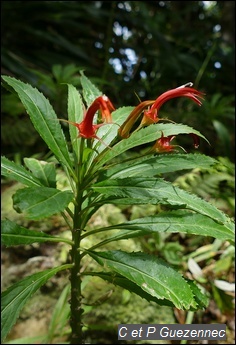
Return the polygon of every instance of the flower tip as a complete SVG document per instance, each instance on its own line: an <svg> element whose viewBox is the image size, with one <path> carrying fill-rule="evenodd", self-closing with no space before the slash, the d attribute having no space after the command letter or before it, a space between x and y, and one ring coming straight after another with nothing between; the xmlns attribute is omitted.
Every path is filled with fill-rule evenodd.
<svg viewBox="0 0 236 345"><path fill-rule="evenodd" d="M189 82L185 84L178 87L176 88L179 89L179 88L192 87L193 85L193 83L191 82Z"/></svg>
<svg viewBox="0 0 236 345"><path fill-rule="evenodd" d="M190 136L192 136L194 142L193 145L195 149L198 149L200 145L200 140L199 136L193 133L190 133Z"/></svg>

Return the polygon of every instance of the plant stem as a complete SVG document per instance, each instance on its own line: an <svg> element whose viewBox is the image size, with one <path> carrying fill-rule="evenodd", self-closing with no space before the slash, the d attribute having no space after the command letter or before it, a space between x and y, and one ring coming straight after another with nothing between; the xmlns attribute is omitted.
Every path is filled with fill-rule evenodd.
<svg viewBox="0 0 236 345"><path fill-rule="evenodd" d="M186 319L185 324L192 324L193 321L194 313L193 311L189 311L188 310ZM186 341L188 340L184 339L180 341L180 344L183 345L181 344L185 344L188 342Z"/></svg>
<svg viewBox="0 0 236 345"><path fill-rule="evenodd" d="M77 176L78 176L76 201L75 205L74 216L73 228L72 233L72 241L73 243L71 251L71 261L73 265L71 272L71 318L70 322L71 328L70 344L83 344L82 321L82 316L83 312L82 305L82 295L81 286L82 282L80 274L81 264L81 259L82 259L80 247L81 237L82 227L81 229L82 220L81 216L83 196L83 190L82 186L83 180L83 156L84 140L81 140L80 147L80 158L78 163L77 161Z"/></svg>
<svg viewBox="0 0 236 345"><path fill-rule="evenodd" d="M70 344L83 344L82 329L82 317L83 311L82 306L82 302L81 285L82 281L80 275L81 259L81 255L80 250L77 249L80 243L80 229L74 229L72 238L73 244L71 251L71 259L73 263L73 266L71 270L71 318L70 322L71 326L71 335Z"/></svg>

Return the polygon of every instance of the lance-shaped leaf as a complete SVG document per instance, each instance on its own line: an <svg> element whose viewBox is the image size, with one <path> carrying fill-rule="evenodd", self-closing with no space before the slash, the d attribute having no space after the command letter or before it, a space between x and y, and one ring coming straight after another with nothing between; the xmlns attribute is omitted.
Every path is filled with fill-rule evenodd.
<svg viewBox="0 0 236 345"><path fill-rule="evenodd" d="M231 223L230 218L213 205L200 198L181 189L171 183L159 178L150 178L134 177L136 178L112 179L108 179L102 182L95 184L92 188L96 191L109 197L106 202L112 202L118 204L157 204L168 205L172 207L184 208L189 209L201 214L205 215L226 226Z"/></svg>
<svg viewBox="0 0 236 345"><path fill-rule="evenodd" d="M102 153L98 156L97 163L99 167L103 166L107 162L115 157L128 150L134 147L156 141L158 139L162 137L162 135L166 137L171 135L186 134L191 134L189 133L195 134L200 137L201 137L207 141L207 139L198 131L186 125L180 124L169 124L157 123L143 128L136 132L132 134L129 138L120 140L117 144L113 146L113 149L108 152L104 154Z"/></svg>
<svg viewBox="0 0 236 345"><path fill-rule="evenodd" d="M42 185L41 181L28 171L22 166L15 163L9 160L5 157L1 157L1 174L6 177L17 181L25 185L30 187L34 186L38 186Z"/></svg>
<svg viewBox="0 0 236 345"><path fill-rule="evenodd" d="M43 186L55 188L56 186L56 173L55 164L53 163L48 163L44 161L40 161L36 159L32 158L24 158L24 162L25 164L35 177L39 179Z"/></svg>
<svg viewBox="0 0 236 345"><path fill-rule="evenodd" d="M163 212L159 213L161 214L136 219L131 221L114 225L100 229L103 231L112 230L112 229L116 230L121 229L118 233L111 235L105 240L99 243L99 246L115 241L125 239L137 237L153 233L178 233L176 232L204 236L210 236L224 241L228 240L234 242L235 236L233 223L231 230L230 228L216 222L210 218L197 213L187 212L184 210L177 210L179 211ZM99 232L99 229L95 230Z"/></svg>
<svg viewBox="0 0 236 345"><path fill-rule="evenodd" d="M97 136L98 138L102 138L102 140L107 146L116 138L119 126L120 125L122 124L129 114L132 111L133 107L122 107L112 112L112 124L105 124L99 128L97 132ZM105 149L106 148L102 142L96 139L94 141L94 148L98 153Z"/></svg>
<svg viewBox="0 0 236 345"><path fill-rule="evenodd" d="M79 123L83 120L84 110L85 110L83 106L82 100L80 94L76 88L72 85L68 84L68 120L75 123ZM77 126L69 125L69 129L72 146L77 158L78 158L79 152L79 146L80 138L78 138L78 129L75 127Z"/></svg>
<svg viewBox="0 0 236 345"><path fill-rule="evenodd" d="M84 274L92 276L97 276L106 281L115 285L117 285L121 287L130 291L131 292L136 294L150 302L151 301L152 301L160 305L171 306L169 307L174 307L174 305L171 301L164 299L160 299L153 296L148 293L136 284L130 280L119 274L111 272L95 272L91 271L93 272L87 272Z"/></svg>
<svg viewBox="0 0 236 345"><path fill-rule="evenodd" d="M87 104L87 106L88 108L95 99L96 98L102 95L102 93L88 78L84 75L83 71L80 71L81 75L80 79L83 90L83 96Z"/></svg>
<svg viewBox="0 0 236 345"><path fill-rule="evenodd" d="M70 240L63 238L49 235L43 232L34 230L30 230L21 226L20 226L13 222L9 220L2 220L1 223L1 234L2 244L8 246L21 245L25 245L35 243L40 243L49 241L54 242L64 242L69 244L73 243Z"/></svg>
<svg viewBox="0 0 236 345"><path fill-rule="evenodd" d="M69 264L46 270L42 272L37 273L27 277L11 286L6 290L2 292L1 303L1 315L2 319L1 328L1 337L2 341L3 341L15 323L18 317L21 310L24 306L30 297L44 284L53 276L60 271L70 268L72 266Z"/></svg>
<svg viewBox="0 0 236 345"><path fill-rule="evenodd" d="M202 154L180 154L170 153L172 154L151 155L128 160L128 161L123 163L119 163L113 166L106 169L106 167L104 168L105 172L104 175L108 177L112 176L112 178L121 178L135 176L154 176L160 174L187 169L203 168L208 168L217 163L216 159L209 157Z"/></svg>
<svg viewBox="0 0 236 345"><path fill-rule="evenodd" d="M165 299L170 301L179 309L190 309L191 307L195 308L196 306L192 292L189 286L182 276L163 261L154 256L139 252L128 253L121 251L114 251L100 252L88 251L89 255L93 257L98 263L120 274L139 286L145 292L158 299Z"/></svg>
<svg viewBox="0 0 236 345"><path fill-rule="evenodd" d="M150 300L160 305L174 307L174 305L171 301L164 299L159 299L151 295L130 280L126 278L119 274L111 272L86 272L85 275L97 276L104 280L128 290L131 292L136 294L150 302ZM205 294L203 294L194 282L189 279L186 279L187 282L194 294L194 298L197 303L196 308L190 307L190 310L195 310L202 309L207 307L209 301Z"/></svg>
<svg viewBox="0 0 236 345"><path fill-rule="evenodd" d="M17 93L26 110L29 115L32 122L35 128L48 146L50 150L54 153L59 162L66 166L69 170L73 171L72 169L72 165L65 137L60 124L54 110L46 97L40 92L35 88L30 85L11 77L3 76L3 80L13 88Z"/></svg>
<svg viewBox="0 0 236 345"><path fill-rule="evenodd" d="M71 290L70 292L71 287L69 282L63 290L54 308L51 319L48 329L47 336L47 341L44 343L52 343L55 338L57 333L61 334L61 330L66 326L70 317L70 305L68 302Z"/></svg>
<svg viewBox="0 0 236 345"><path fill-rule="evenodd" d="M51 216L56 213L63 211L73 199L73 193L70 191L61 191L57 189L53 188L41 187L28 187L30 188L19 189L13 196L13 205L15 210L20 213L22 212L26 212L28 218L36 220Z"/></svg>
<svg viewBox="0 0 236 345"><path fill-rule="evenodd" d="M190 287L194 295L196 301L198 305L198 309L202 309L206 308L209 302L208 296L205 293L201 292L200 288L197 286L195 282L189 279L186 279L186 280Z"/></svg>

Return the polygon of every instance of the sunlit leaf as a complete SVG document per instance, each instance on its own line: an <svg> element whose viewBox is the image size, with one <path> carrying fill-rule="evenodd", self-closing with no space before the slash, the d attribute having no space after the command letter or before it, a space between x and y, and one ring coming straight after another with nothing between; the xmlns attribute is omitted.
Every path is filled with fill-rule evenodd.
<svg viewBox="0 0 236 345"><path fill-rule="evenodd" d="M164 305L172 307L174 307L174 305L171 301L164 299L160 299L155 297L148 293L139 286L128 279L119 274L115 273L105 272L93 272L93 271L88 274L92 276L97 276L104 280L128 290L131 292L136 294L150 302L151 301L152 301L160 305Z"/></svg>
<svg viewBox="0 0 236 345"><path fill-rule="evenodd" d="M190 288L187 283L178 272L173 269L160 259L154 256L139 252L128 253L121 251L114 251L100 252L88 251L89 254L100 264L120 274L139 286L145 292L158 299L166 299L172 302L178 309L189 309L196 306L193 295Z"/></svg>

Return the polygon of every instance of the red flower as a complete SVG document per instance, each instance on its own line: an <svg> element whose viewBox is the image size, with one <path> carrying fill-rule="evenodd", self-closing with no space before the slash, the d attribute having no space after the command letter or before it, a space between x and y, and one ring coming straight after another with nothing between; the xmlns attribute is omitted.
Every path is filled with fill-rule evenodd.
<svg viewBox="0 0 236 345"><path fill-rule="evenodd" d="M203 93L197 90L185 85L190 85L188 84L187 84L180 87L175 88L165 92L161 95L158 97L149 110L145 111L144 114L143 118L141 122L141 126L145 126L159 121L158 114L158 112L162 105L167 101L173 98L182 97L186 97L191 99L200 106L202 104L200 100L201 99L203 99Z"/></svg>
<svg viewBox="0 0 236 345"><path fill-rule="evenodd" d="M172 135L165 137L164 136L163 131L162 134L161 138L158 139L152 148L151 151L154 151L159 153L168 152L174 151L176 147L182 148L181 149L185 152L186 152L184 148L182 146L176 145L170 145L170 142L177 136L173 135ZM194 147L195 149L199 147L199 138L196 134L190 133L189 135L193 137L194 143Z"/></svg>
<svg viewBox="0 0 236 345"><path fill-rule="evenodd" d="M156 152L161 153L166 152L170 152L174 150L176 146L174 145L170 145L170 142L176 137L173 135L165 137L164 138L163 132L161 138L158 139L154 145L152 149L152 151L154 150Z"/></svg>
<svg viewBox="0 0 236 345"><path fill-rule="evenodd" d="M100 139L96 136L96 132L99 127L103 125L103 123L101 124L93 124L93 120L96 112L101 109L102 120L107 123L110 123L112 120L111 116L111 112L115 110L114 106L112 104L108 98L108 97L104 95L102 96L97 97L87 110L84 117L83 121L79 123L77 123L65 120L61 120L69 123L77 127L79 132L79 137L82 137L87 139L92 138Z"/></svg>
<svg viewBox="0 0 236 345"><path fill-rule="evenodd" d="M112 121L111 112L115 110L114 106L113 105L107 96L103 95L104 96L99 97L96 99L99 104L101 111L103 121L107 123L112 123Z"/></svg>
<svg viewBox="0 0 236 345"><path fill-rule="evenodd" d="M130 136L130 132L134 124L138 119L141 115L145 108L151 105L156 101L153 100L149 100L151 101L144 101L134 108L128 117L120 127L118 131L119 135L123 138L127 138Z"/></svg>
<svg viewBox="0 0 236 345"><path fill-rule="evenodd" d="M197 149L199 146L199 141L200 143L199 136L193 133L188 134L191 136L192 136L194 143L195 144L193 144L195 149Z"/></svg>
<svg viewBox="0 0 236 345"><path fill-rule="evenodd" d="M169 100L173 98L182 97L186 97L192 100L200 106L202 104L200 99L203 99L203 93L191 87L193 83L187 83L187 84L165 92L162 94L154 101L153 100L141 102L130 114L126 120L121 126L118 132L121 137L125 138L129 137L132 128L134 124L138 119L143 112L143 117L139 126L134 130L136 131L145 126L155 123L157 123L160 119L158 115L159 110L164 103Z"/></svg>

